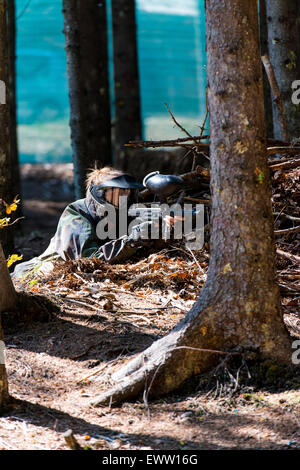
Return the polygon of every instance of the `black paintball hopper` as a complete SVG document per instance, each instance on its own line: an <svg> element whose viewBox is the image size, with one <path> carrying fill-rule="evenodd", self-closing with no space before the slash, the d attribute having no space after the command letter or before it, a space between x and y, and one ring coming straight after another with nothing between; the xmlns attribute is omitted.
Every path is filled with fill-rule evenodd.
<svg viewBox="0 0 300 470"><path fill-rule="evenodd" d="M160 199L164 199L182 189L183 189L184 183L183 179L181 177L173 175L163 175L158 172L160 171L156 171L149 174L145 177L143 181L143 185Z"/></svg>

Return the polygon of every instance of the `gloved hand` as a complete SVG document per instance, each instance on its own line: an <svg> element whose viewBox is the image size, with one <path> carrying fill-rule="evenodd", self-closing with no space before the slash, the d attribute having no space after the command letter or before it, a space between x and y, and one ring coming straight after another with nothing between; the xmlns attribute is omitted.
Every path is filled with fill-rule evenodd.
<svg viewBox="0 0 300 470"><path fill-rule="evenodd" d="M138 241L143 243L144 242L151 241L151 227L153 222L151 221L145 221L133 227L131 232L128 237L128 241L131 242L136 242Z"/></svg>

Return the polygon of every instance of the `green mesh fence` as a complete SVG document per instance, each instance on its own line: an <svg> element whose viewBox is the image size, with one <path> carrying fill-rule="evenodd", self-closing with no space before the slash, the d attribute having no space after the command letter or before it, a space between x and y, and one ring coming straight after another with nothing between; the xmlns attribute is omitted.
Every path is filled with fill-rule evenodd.
<svg viewBox="0 0 300 470"><path fill-rule="evenodd" d="M144 137L151 139L171 138L182 135L174 125L164 105L166 102L179 121L191 132L198 133L205 113L205 89L206 85L205 68L205 37L204 0L137 0L137 26L141 96ZM17 32L17 78L18 130L20 157L21 163L66 162L71 161L69 122L69 110L65 51L63 33L62 0L16 0ZM109 34L110 74L112 78L112 65L110 8L108 8Z"/></svg>

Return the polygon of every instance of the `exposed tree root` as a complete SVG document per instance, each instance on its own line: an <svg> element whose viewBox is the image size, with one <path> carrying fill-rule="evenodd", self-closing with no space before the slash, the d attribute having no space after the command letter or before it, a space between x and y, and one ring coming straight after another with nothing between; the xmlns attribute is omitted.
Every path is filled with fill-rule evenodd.
<svg viewBox="0 0 300 470"><path fill-rule="evenodd" d="M232 299L231 313L228 314L228 306L223 303L208 305L205 300L207 288L203 288L200 297L186 317L165 337L155 342L147 349L132 360L113 375L112 379L116 384L113 388L102 394L92 401L91 405L96 406L104 404L116 404L144 394L154 397L164 395L176 389L187 379L197 374L205 372L215 365L220 354L237 354L237 346L241 350L256 350L262 358L273 358L282 363L288 363L291 354L290 341L286 333L281 319L275 316L273 321L268 324L261 322L253 310L254 318L245 314L245 304L236 305ZM259 302L254 309L259 316L261 306ZM215 298L222 297L215 292Z"/></svg>

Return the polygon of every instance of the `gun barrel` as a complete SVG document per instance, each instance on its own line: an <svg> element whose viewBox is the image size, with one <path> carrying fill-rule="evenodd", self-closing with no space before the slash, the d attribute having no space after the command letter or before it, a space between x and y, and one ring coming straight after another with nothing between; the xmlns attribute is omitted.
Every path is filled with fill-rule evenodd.
<svg viewBox="0 0 300 470"><path fill-rule="evenodd" d="M157 219L163 217L167 215L174 216L180 216L185 217L183 216L189 215L196 216L200 214L200 210L193 209L181 210L170 210L169 212L158 207L153 208L129 208L128 215L132 217L141 218L145 220Z"/></svg>

